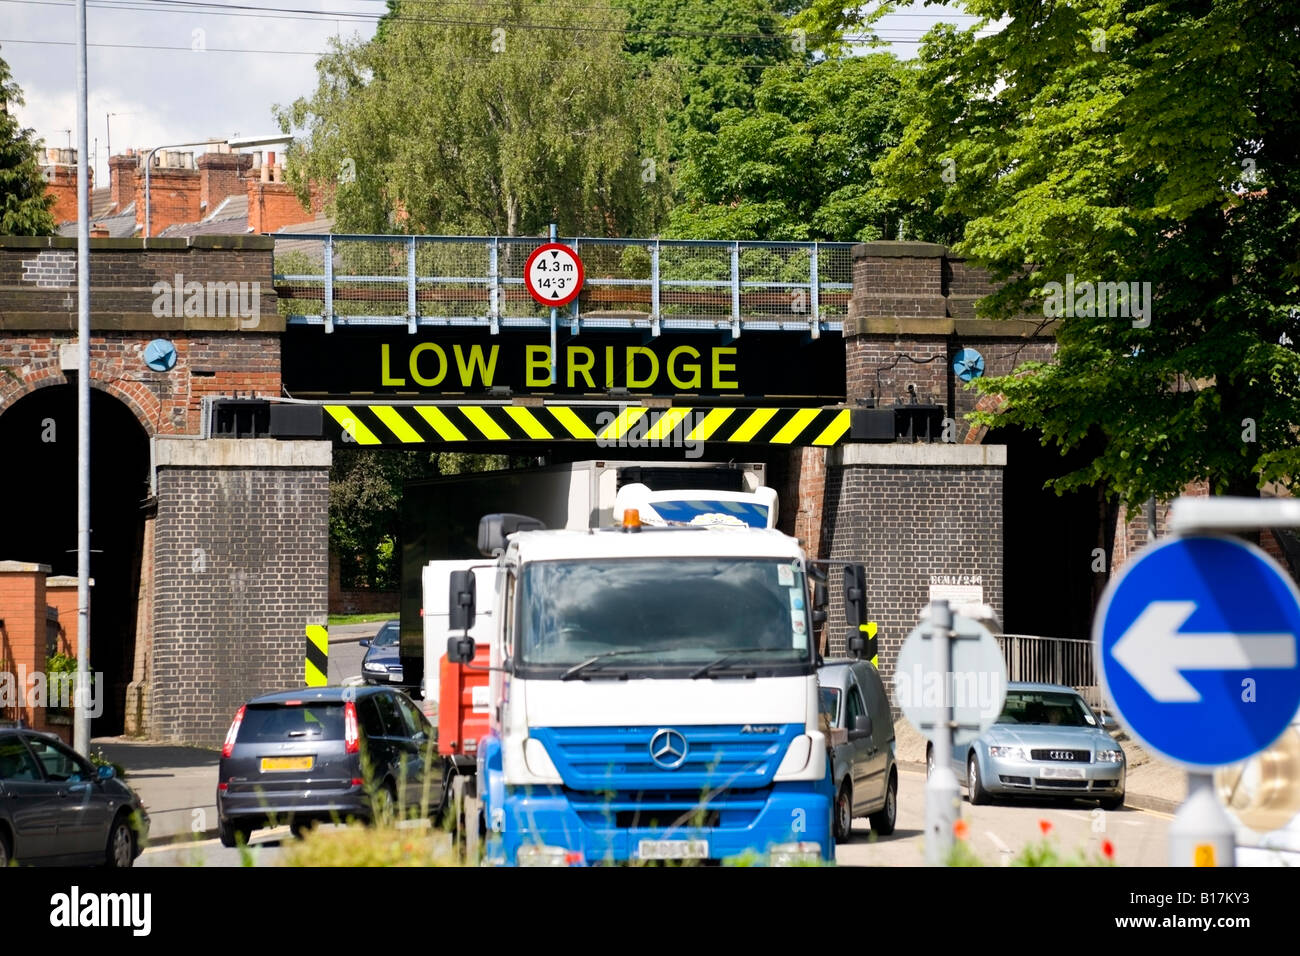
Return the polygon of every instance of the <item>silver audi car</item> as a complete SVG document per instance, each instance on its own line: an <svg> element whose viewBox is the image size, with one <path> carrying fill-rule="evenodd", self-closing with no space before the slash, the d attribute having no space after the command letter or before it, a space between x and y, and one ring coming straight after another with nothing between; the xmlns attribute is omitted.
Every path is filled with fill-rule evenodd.
<svg viewBox="0 0 1300 956"><path fill-rule="evenodd" d="M1118 809L1124 805L1126 769L1124 752L1108 731L1115 721L1095 715L1075 689L1061 685L1009 682L1005 704L994 725L968 745L954 748L953 770L966 785L972 805L988 803L995 797L1023 796L1097 799L1105 810ZM927 747L927 771L933 770L933 750Z"/></svg>

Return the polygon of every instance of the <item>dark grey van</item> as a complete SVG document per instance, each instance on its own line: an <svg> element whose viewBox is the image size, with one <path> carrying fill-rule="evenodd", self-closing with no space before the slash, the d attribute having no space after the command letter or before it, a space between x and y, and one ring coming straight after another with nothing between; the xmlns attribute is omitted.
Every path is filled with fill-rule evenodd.
<svg viewBox="0 0 1300 956"><path fill-rule="evenodd" d="M350 818L368 821L394 811L426 807L430 814L440 813L444 800L443 764L437 753L435 729L407 696L390 688L361 686L290 690L254 698L240 708L227 735L219 767L217 798L221 842L228 847L247 840L254 828L289 824L297 834L315 821L344 822Z"/></svg>
<svg viewBox="0 0 1300 956"><path fill-rule="evenodd" d="M821 692L821 709L829 727L832 771L835 790L833 828L836 841L848 841L853 818L867 816L874 833L885 835L893 833L897 816L898 774L896 763L895 731L890 704L880 675L869 661L854 659L826 661L818 670Z"/></svg>

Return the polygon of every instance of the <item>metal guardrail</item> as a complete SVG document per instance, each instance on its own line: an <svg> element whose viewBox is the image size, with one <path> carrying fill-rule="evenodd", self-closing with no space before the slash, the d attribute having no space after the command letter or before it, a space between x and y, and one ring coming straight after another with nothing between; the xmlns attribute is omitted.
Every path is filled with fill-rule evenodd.
<svg viewBox="0 0 1300 956"><path fill-rule="evenodd" d="M1052 683L1072 687L1080 692L1090 707L1101 708L1104 704L1095 666L1093 641L1084 640L1013 634L999 634L996 638L1003 653L1009 681Z"/></svg>
<svg viewBox="0 0 1300 956"><path fill-rule="evenodd" d="M841 332L852 288L852 243L787 243L578 237L561 240L575 249L584 262L585 280L581 297L560 311L559 324L576 333L583 328L650 332L722 330L738 337L743 331L798 331L817 337L824 332ZM337 326L406 326L412 334L422 327L487 327L494 335L504 328L549 328L549 310L532 299L524 285L523 268L531 252L549 240L538 237L470 237L275 233L275 289L291 325L322 325L327 333Z"/></svg>

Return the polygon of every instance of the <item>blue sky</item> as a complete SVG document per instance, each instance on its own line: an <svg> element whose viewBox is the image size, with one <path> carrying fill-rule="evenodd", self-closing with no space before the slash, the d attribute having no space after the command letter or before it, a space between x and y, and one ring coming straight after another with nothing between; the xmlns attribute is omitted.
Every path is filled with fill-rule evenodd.
<svg viewBox="0 0 1300 956"><path fill-rule="evenodd" d="M107 185L106 141L110 134L113 151L196 140L277 133L270 108L311 92L315 85L314 53L324 50L332 34L371 36L384 0L225 0L215 4L192 0L88 0L88 110L91 151L96 160L95 183ZM75 5L69 0L0 0L0 51L27 99L18 117L50 146L76 146ZM958 8L916 4L881 21L878 31L898 57L914 56L918 38L938 20L971 22ZM478 20L490 6L465 2L466 14ZM297 13L272 12L269 7L305 11Z"/></svg>

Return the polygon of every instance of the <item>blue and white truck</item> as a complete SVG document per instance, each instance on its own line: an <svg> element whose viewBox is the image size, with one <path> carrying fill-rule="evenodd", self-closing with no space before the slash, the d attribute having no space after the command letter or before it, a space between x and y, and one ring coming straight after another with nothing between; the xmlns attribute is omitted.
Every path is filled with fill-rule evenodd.
<svg viewBox="0 0 1300 956"><path fill-rule="evenodd" d="M819 726L819 692L814 625L824 618L825 585L808 586L810 569L797 540L773 529L776 501L770 489L730 494L710 507L706 493L679 492L678 500L692 502L690 520L665 519L643 485L621 489L612 527L592 530L540 530L540 522L517 515L488 515L480 523L479 550L493 557L495 625L488 661L489 730L477 743L477 773L469 788L471 817L481 814L485 862L501 865L579 865L626 861L747 859L771 865L833 861L832 808L825 737ZM448 639L447 666L474 666L475 580L483 581L481 570L452 573L449 590L450 625L461 634ZM680 516L683 510L669 502L661 510Z"/></svg>

